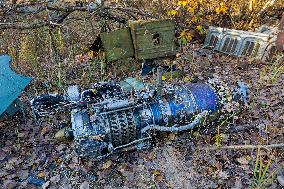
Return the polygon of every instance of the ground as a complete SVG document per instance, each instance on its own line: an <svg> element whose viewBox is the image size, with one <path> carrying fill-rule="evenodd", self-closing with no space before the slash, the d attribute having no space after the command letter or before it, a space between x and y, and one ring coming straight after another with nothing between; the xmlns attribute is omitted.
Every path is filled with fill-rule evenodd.
<svg viewBox="0 0 284 189"><path fill-rule="evenodd" d="M175 61L183 71L183 80L179 78L171 82L187 82L191 79L205 80L209 77L218 77L224 81L229 82L240 80L246 83L249 88L249 101L248 105L239 116L220 126L220 133L216 132L217 125L207 125L208 132L195 130L182 133L168 134L158 134L153 141L154 145L149 149L114 155L103 161L97 162L91 159L80 160L73 151L72 143L59 143L54 139L54 135L57 130L56 121L46 119L40 123L36 123L28 112L27 118L17 118L1 124L0 133L0 187L5 188L41 188L37 184L45 188L171 188L257 188L257 182L259 188L283 188L283 177L284 153L283 148L239 149L226 149L227 146L248 144L257 145L278 144L284 142L284 74L278 70L280 64L278 60L263 62L246 59L239 59L215 53L207 57L193 57L193 47L179 52ZM267 164L268 169L261 182L262 175L259 171L260 158L264 169ZM219 145L220 149L210 150L204 147L215 147ZM220 137L220 142L216 142L216 137ZM240 130L233 130L236 126ZM63 119L57 116L57 120Z"/></svg>

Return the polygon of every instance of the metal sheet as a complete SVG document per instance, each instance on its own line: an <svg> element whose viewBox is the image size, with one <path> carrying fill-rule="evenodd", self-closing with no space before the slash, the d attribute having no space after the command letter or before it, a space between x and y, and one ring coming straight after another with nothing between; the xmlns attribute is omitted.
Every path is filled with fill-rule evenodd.
<svg viewBox="0 0 284 189"><path fill-rule="evenodd" d="M22 76L13 72L11 68L10 69L10 64L12 60L10 56L6 55L1 55L0 58L0 118L4 113L17 98L24 89L30 82L32 78Z"/></svg>
<svg viewBox="0 0 284 189"><path fill-rule="evenodd" d="M231 29L225 28L214 27L210 26L205 41L204 46L223 53L233 55L239 57L255 57L259 59L264 60L274 43L276 36L272 36L266 33L252 32Z"/></svg>

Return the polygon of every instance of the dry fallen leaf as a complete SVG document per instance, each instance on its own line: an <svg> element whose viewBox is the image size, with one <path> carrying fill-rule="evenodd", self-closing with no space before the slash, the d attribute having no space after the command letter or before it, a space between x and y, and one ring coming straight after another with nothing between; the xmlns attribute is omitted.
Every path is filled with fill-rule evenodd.
<svg viewBox="0 0 284 189"><path fill-rule="evenodd" d="M175 140L176 136L176 134L174 133L170 133L168 136L169 140Z"/></svg>
<svg viewBox="0 0 284 189"><path fill-rule="evenodd" d="M110 160L109 160L103 164L102 169L105 169L103 170L110 168L113 162Z"/></svg>
<svg viewBox="0 0 284 189"><path fill-rule="evenodd" d="M245 158L247 157L241 157L236 159L240 164L244 165L248 165L249 163L249 161Z"/></svg>
<svg viewBox="0 0 284 189"><path fill-rule="evenodd" d="M42 178L46 177L45 176L45 172L40 172L42 173L37 174L37 177Z"/></svg>
<svg viewBox="0 0 284 189"><path fill-rule="evenodd" d="M47 127L43 127L43 129L41 131L41 135L43 135L47 133L48 132L48 128Z"/></svg>
<svg viewBox="0 0 284 189"><path fill-rule="evenodd" d="M152 175L156 176L161 174L162 173L158 170L153 170L152 173Z"/></svg>

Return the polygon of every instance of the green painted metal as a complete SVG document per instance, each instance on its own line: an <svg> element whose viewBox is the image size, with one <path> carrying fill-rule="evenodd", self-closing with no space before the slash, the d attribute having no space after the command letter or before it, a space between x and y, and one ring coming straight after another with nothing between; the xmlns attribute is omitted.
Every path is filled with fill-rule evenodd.
<svg viewBox="0 0 284 189"><path fill-rule="evenodd" d="M132 57L134 56L134 50L131 35L129 28L124 28L126 29L121 29L110 32L101 33L100 36L102 40L103 46L106 53L107 62Z"/></svg>
<svg viewBox="0 0 284 189"><path fill-rule="evenodd" d="M135 57L138 59L152 59L157 58L174 55L176 54L175 35L175 23L171 20L158 20L154 21L141 22L141 21L130 22L129 25L131 29L132 38L134 46L135 52Z"/></svg>
<svg viewBox="0 0 284 189"><path fill-rule="evenodd" d="M129 24L130 28L120 29L115 31L102 33L100 36L102 40L103 46L106 53L106 57L108 62L131 57L134 57L141 60L158 58L162 57L171 56L176 54L175 35L175 23L171 20L155 20L153 21L130 21Z"/></svg>
<svg viewBox="0 0 284 189"><path fill-rule="evenodd" d="M5 116L11 116L17 111L20 109L19 104L18 97L25 87L29 84L32 79L32 78L27 77L17 74L10 69L10 64L12 60L10 56L6 55L0 55L0 119L4 117Z"/></svg>

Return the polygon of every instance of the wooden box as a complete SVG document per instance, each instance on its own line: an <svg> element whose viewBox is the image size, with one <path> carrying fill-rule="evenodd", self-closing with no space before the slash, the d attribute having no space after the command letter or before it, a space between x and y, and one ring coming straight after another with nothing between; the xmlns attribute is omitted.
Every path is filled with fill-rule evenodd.
<svg viewBox="0 0 284 189"><path fill-rule="evenodd" d="M100 35L106 55L107 62L132 57L134 56L134 50L131 35L129 28L124 28L126 29L119 29L114 31L102 33Z"/></svg>
<svg viewBox="0 0 284 189"><path fill-rule="evenodd" d="M133 21L129 22L129 26L130 26L133 43L135 51L135 58L140 59L152 59L157 58L174 55L176 54L175 35L175 25L173 21L169 20L156 20L154 21Z"/></svg>

